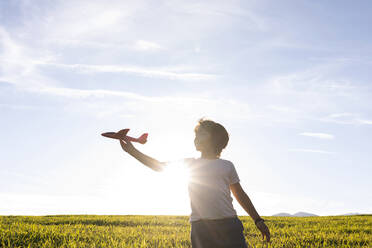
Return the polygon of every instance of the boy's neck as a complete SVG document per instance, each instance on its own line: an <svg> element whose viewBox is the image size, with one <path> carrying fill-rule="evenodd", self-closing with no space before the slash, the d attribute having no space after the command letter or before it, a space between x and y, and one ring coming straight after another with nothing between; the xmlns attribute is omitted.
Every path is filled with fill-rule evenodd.
<svg viewBox="0 0 372 248"><path fill-rule="evenodd" d="M216 159L220 158L214 153L210 152L202 152L201 154L201 158L206 159Z"/></svg>

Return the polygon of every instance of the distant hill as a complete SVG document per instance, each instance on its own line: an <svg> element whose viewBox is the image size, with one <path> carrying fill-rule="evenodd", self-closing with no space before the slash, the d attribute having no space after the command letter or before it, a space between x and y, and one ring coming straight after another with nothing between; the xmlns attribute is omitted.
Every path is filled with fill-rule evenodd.
<svg viewBox="0 0 372 248"><path fill-rule="evenodd" d="M285 212L281 213L280 213L272 215L273 216L277 216L288 217L293 216L291 214L287 213L283 213Z"/></svg>
<svg viewBox="0 0 372 248"><path fill-rule="evenodd" d="M293 216L298 217L302 217L315 216L319 216L311 213L302 212L298 212L293 215Z"/></svg>
<svg viewBox="0 0 372 248"><path fill-rule="evenodd" d="M292 215L288 213L280 213L272 215L273 216L289 217L304 217L317 216L319 216L314 214L303 212L298 212Z"/></svg>

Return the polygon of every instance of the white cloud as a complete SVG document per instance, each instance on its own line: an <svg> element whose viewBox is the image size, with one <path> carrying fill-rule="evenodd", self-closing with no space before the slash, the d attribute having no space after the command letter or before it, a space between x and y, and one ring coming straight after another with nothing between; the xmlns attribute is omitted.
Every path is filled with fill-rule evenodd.
<svg viewBox="0 0 372 248"><path fill-rule="evenodd" d="M299 149L295 148L293 149L289 149L289 151L294 152L300 152L313 153L328 154L334 154L334 152L331 152L322 150L306 149Z"/></svg>
<svg viewBox="0 0 372 248"><path fill-rule="evenodd" d="M293 112L292 113L297 112L297 110L295 108L287 106L274 105L270 105L269 107L268 105L268 108L279 112L289 113Z"/></svg>
<svg viewBox="0 0 372 248"><path fill-rule="evenodd" d="M136 50L145 51L151 51L163 49L160 45L154 42L147 41L143 40L139 40L135 43L134 47Z"/></svg>
<svg viewBox="0 0 372 248"><path fill-rule="evenodd" d="M318 133L306 132L302 132L304 133L300 133L299 135L312 137L323 139L334 139L334 136L330 134L324 133Z"/></svg>

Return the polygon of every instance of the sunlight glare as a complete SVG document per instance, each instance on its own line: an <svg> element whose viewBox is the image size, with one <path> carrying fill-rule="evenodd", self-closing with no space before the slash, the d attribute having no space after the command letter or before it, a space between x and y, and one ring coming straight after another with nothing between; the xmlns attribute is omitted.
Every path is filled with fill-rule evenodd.
<svg viewBox="0 0 372 248"><path fill-rule="evenodd" d="M189 171L186 165L181 161L171 161L173 162L168 162L168 164L163 172L163 176L165 180L173 184L171 184L171 185L179 187L187 186L189 179Z"/></svg>

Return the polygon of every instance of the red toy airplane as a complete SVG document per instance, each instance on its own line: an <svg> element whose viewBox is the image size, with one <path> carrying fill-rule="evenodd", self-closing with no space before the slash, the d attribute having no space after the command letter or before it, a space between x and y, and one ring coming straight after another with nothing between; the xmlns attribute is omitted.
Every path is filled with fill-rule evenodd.
<svg viewBox="0 0 372 248"><path fill-rule="evenodd" d="M147 141L148 133L146 133L142 134L139 138L135 138L125 135L128 133L129 129L123 129L118 132L110 132L102 133L101 135L105 137L116 139L122 139L125 137L130 141L137 142L143 144L145 144Z"/></svg>

